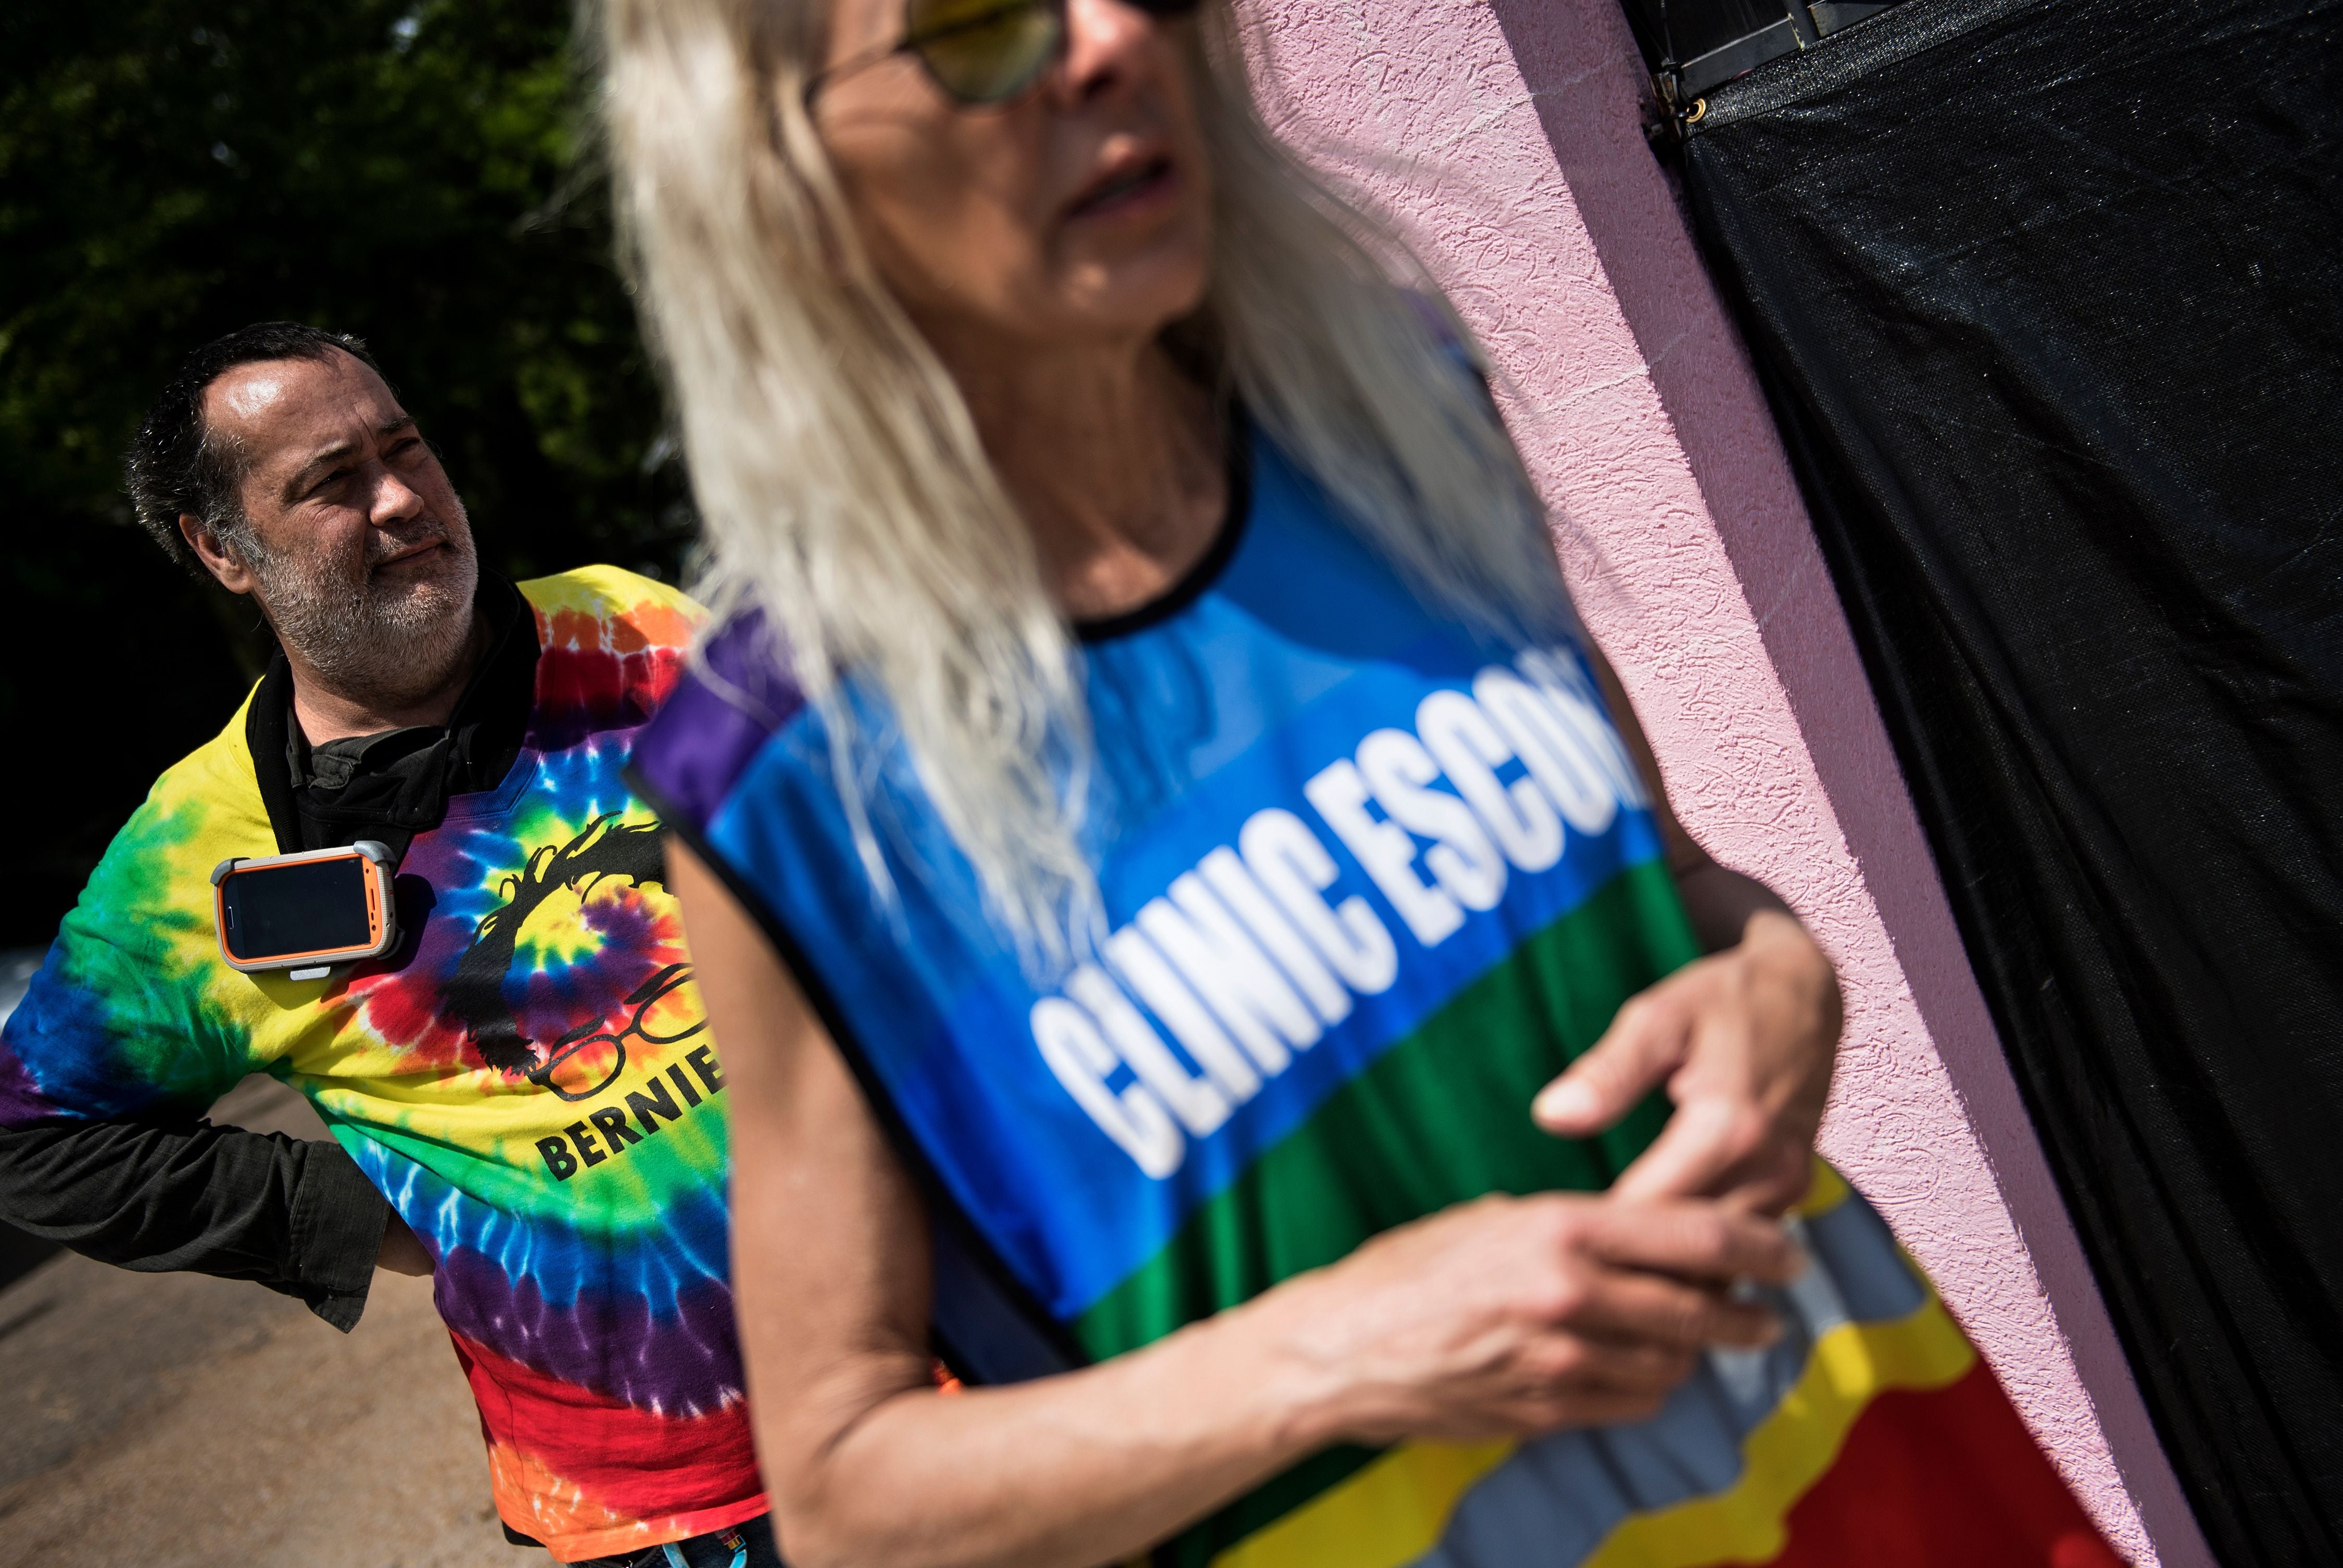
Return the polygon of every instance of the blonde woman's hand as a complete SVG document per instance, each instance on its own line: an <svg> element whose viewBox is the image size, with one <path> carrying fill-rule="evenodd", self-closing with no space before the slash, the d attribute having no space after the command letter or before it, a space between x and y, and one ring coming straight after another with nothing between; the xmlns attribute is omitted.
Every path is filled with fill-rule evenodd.
<svg viewBox="0 0 2343 1568"><path fill-rule="evenodd" d="M1842 1020L1841 994L1829 961L1801 925L1785 911L1761 910L1749 917L1741 941L1682 970L1628 1001L1602 1039L1537 1097L1532 1111L1541 1128L1560 1136L1586 1138L1614 1124L1654 1088L1664 1086L1676 1109L1666 1128L1611 1190L1620 1199L1711 1197L1745 1211L1778 1215L1803 1196L1810 1181L1813 1147L1827 1095Z"/></svg>
<svg viewBox="0 0 2343 1568"><path fill-rule="evenodd" d="M1410 1438L1472 1441L1648 1419L1689 1375L1704 1348L1764 1346L1780 1332L1770 1312L1726 1297L1733 1281L1785 1282L1805 1266L1803 1256L1775 1222L1704 1201L1631 1202L1606 1196L1546 1193L1483 1198L1377 1236L1341 1262L1294 1280L1229 1315L1277 1348L1276 1362L1313 1387L1297 1404L1320 1412L1313 1439L1378 1443Z"/></svg>

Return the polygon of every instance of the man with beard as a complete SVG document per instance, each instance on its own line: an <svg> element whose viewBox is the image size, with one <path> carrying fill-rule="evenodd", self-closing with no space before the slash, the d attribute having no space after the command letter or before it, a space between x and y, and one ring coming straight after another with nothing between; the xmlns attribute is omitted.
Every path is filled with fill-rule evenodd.
<svg viewBox="0 0 2343 1568"><path fill-rule="evenodd" d="M659 851L658 824L619 779L634 735L679 675L698 608L660 585L604 567L515 585L480 568L462 502L361 342L290 323L249 327L197 350L148 415L126 462L140 522L175 558L257 603L280 651L220 735L165 773L107 851L0 1040L0 1217L113 1264L246 1278L294 1296L345 1332L357 1321L376 1267L435 1276L435 1297L479 1403L496 1500L509 1536L568 1562L777 1564L745 1414L725 1250L723 1091ZM398 945L386 956L307 978L232 969L215 940L211 869L223 861L349 844L379 839L395 855ZM336 1140L316 1143L210 1125L204 1109L248 1073L269 1072L308 1096Z"/></svg>

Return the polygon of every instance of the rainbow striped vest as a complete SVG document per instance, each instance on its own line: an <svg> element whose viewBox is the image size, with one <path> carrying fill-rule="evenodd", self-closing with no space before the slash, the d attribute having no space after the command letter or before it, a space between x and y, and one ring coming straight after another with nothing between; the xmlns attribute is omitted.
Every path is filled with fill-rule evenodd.
<svg viewBox="0 0 2343 1568"><path fill-rule="evenodd" d="M1312 482L1257 437L1232 527L1184 585L1148 610L1085 629L1085 677L1098 752L1088 820L1112 930L1092 960L1037 986L981 915L975 884L899 749L880 759L871 809L895 894L874 899L833 784L824 723L780 675L754 621L726 628L638 746L631 779L758 914L859 1076L936 1212L936 1335L962 1375L982 1382L1031 1378L1126 1352L1346 1253L1377 1232L1489 1191L1604 1188L1663 1124L1658 1102L1596 1141L1558 1141L1533 1127L1528 1103L1633 994L1697 955L1646 799L1575 647L1495 651L1429 608L1341 525ZM1165 1563L1283 1568L1764 1563L2050 1564L2113 1563L1930 1288L1864 1201L1823 1167L1799 1221L1818 1265L1784 1301L1791 1332L1768 1352L1714 1357L1650 1423L1478 1446L1419 1443L1323 1452L1161 1547ZM863 734L886 734L887 715L855 693Z"/></svg>

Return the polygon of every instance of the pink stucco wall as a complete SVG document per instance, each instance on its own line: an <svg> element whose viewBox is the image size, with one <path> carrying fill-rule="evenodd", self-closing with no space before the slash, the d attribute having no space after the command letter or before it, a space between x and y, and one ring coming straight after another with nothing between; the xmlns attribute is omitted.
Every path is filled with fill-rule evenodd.
<svg viewBox="0 0 2343 1568"><path fill-rule="evenodd" d="M1641 140L1635 102L1642 70L1614 0L1261 0L1272 113L1296 142L1397 218L1513 380L1507 413L1561 522L1561 552L1586 622L1622 671L1686 825L1717 858L1766 880L1795 905L1838 962L1851 1005L1824 1149L1882 1210L1993 1363L2022 1412L2111 1539L2135 1562L2187 1568L2212 1563L2153 1433L2002 1056L1781 448L1741 348L1705 279L1664 176Z"/></svg>

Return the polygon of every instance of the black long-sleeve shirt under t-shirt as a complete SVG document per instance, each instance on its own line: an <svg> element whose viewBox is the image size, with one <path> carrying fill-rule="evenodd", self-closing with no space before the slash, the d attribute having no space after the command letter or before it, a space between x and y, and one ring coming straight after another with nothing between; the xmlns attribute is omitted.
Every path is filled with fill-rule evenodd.
<svg viewBox="0 0 2343 1568"><path fill-rule="evenodd" d="M114 1121L63 1120L0 1127L0 1220L102 1261L141 1271L190 1271L259 1283L302 1300L322 1319L347 1332L363 1312L390 1206L338 1144L212 1124L201 1105L161 1106ZM413 835L438 824L449 796L493 789L515 763L530 715L538 651L533 615L511 584L484 576L478 602L490 627L490 649L445 727L413 728L309 746L293 718L291 670L280 652L256 688L246 713L246 737L281 853L377 839L400 854Z"/></svg>

